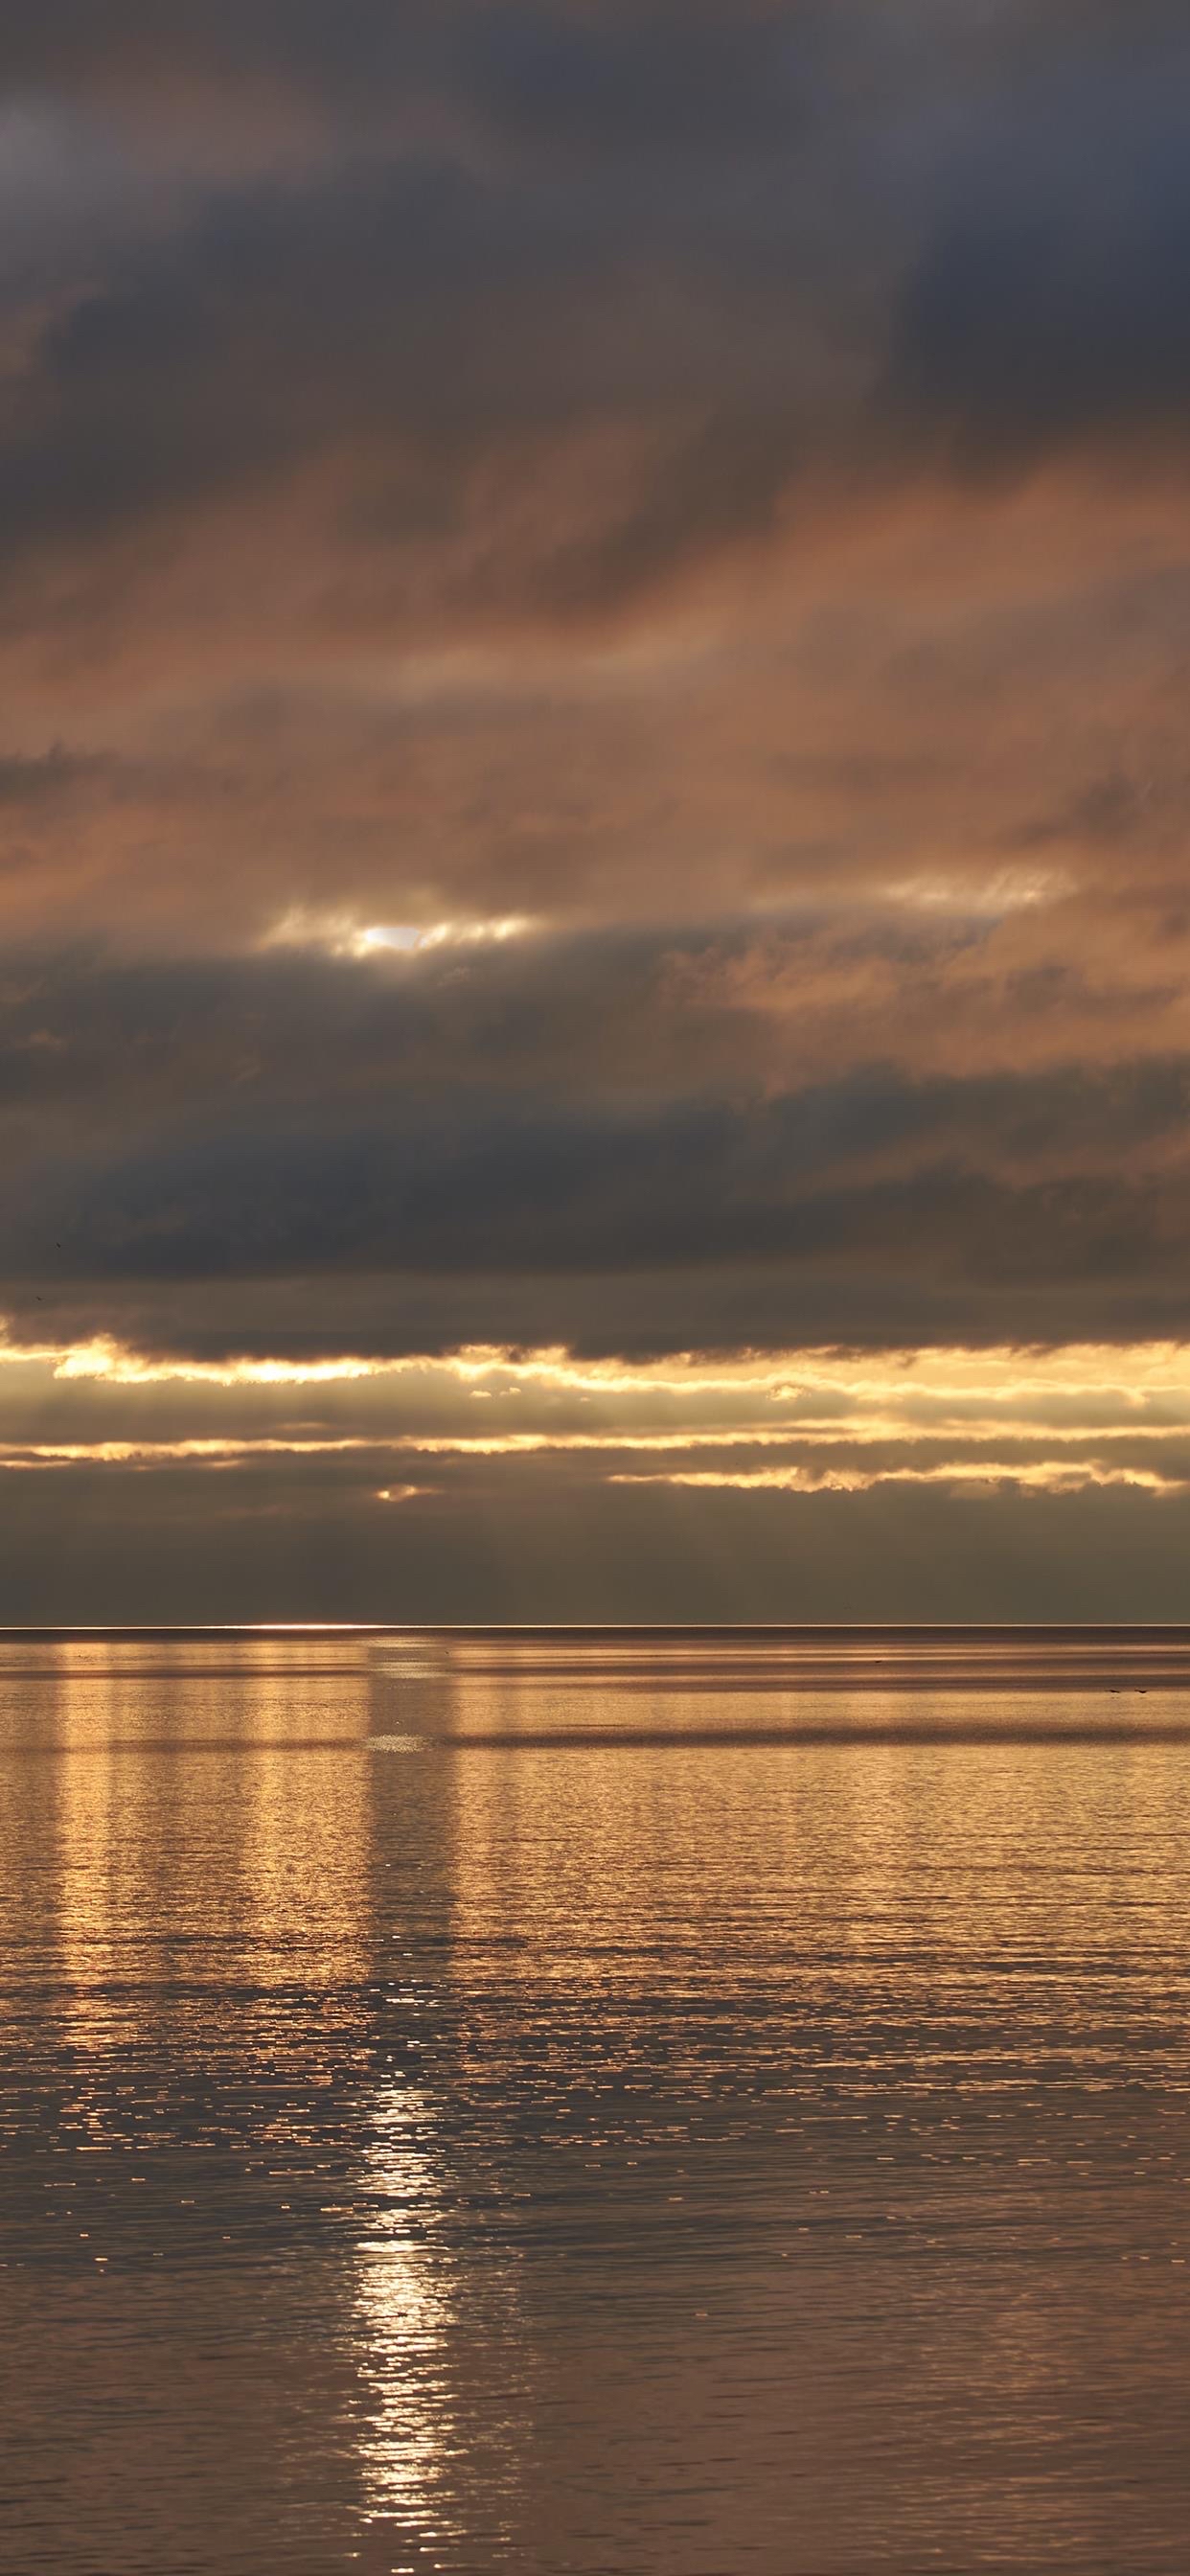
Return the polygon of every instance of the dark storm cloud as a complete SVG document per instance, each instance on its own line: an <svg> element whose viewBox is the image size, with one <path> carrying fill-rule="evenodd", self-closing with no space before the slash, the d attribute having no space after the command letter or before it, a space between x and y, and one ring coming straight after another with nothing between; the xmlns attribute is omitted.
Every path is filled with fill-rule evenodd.
<svg viewBox="0 0 1190 2576"><path fill-rule="evenodd" d="M336 435L455 435L485 450L509 431L660 402L702 404L712 420L767 418L787 475L810 450L898 448L914 404L922 417L911 448L952 423L982 453L1033 436L1106 435L1176 413L1185 385L1183 303L1190 208L1181 100L1185 55L1140 44L1129 74L1075 12L1062 46L1020 48L1020 12L990 12L974 88L967 45L928 12L908 12L899 48L876 10L335 8L310 6L227 10L51 8L0 46L0 78L14 88L154 72L178 86L193 71L306 80L324 98L337 78L450 101L503 131L509 150L477 161L433 129L315 159L304 176L250 178L198 205L169 240L122 252L107 280L90 277L46 331L0 482L10 528L89 527L279 465ZM726 483L757 477L754 427ZM828 362L832 327L853 361L836 382ZM890 332L893 387L877 393ZM655 157L674 140L687 148L677 167Z"/></svg>
<svg viewBox="0 0 1190 2576"><path fill-rule="evenodd" d="M580 1357L663 1364L678 1350L718 1355L828 1348L894 1353L925 1346L987 1348L1014 1342L1041 1349L1077 1342L1187 1341L1190 1325L1184 1263L1174 1271L1064 1275L1030 1283L906 1268L879 1269L875 1263L737 1262L726 1252L706 1266L584 1273L362 1273L351 1269L312 1277L274 1272L258 1279L63 1281L48 1260L39 1277L3 1282L2 1301L16 1345L71 1344L105 1334L165 1362L181 1356L215 1364L244 1358L305 1363L358 1352L377 1357L444 1354L475 1343L526 1351L563 1344Z"/></svg>
<svg viewBox="0 0 1190 2576"><path fill-rule="evenodd" d="M319 1346L391 1348L394 1329L473 1339L584 1336L606 1280L646 1283L638 1322L616 1318L615 1338L674 1350L722 1331L725 1256L734 1270L725 1305L746 1343L785 1342L797 1328L901 1340L930 1337L946 1309L1002 1339L1031 1336L1061 1296L1082 1301L1103 1333L1148 1294L1180 1314L1189 1246L1185 1149L1190 1073L1185 1056L928 1075L865 1053L862 1014L836 1073L777 1086L747 1061L733 1014L684 1001L673 950L621 934L479 958L437 952L393 966L293 957L142 968L18 959L8 969L0 1070L7 1176L0 1296L28 1333L68 1308L92 1329L122 1330L139 1299L142 1337L168 1341L178 1296L194 1333L194 1294L213 1284L224 1297L232 1348L253 1345L258 1283L311 1282L305 1326ZM909 978L928 961L929 942L900 938ZM375 1282L369 1323L350 1303L354 1280ZM1022 1029L1038 999L1026 978L1016 999ZM668 1316L654 1286L670 1277Z"/></svg>
<svg viewBox="0 0 1190 2576"><path fill-rule="evenodd" d="M10 1197L7 1228L11 1272L163 1280L359 1268L396 1273L593 1271L713 1262L726 1232L740 1264L788 1259L991 1277L1004 1284L1183 1272L1190 1243L1183 1169L1164 1190L1158 1177L1078 1168L1099 1104L1084 1096L1073 1115L1075 1171L1063 1172L1061 1119L1046 1103L903 1097L860 1081L838 1094L774 1104L749 1119L716 1106L637 1121L553 1116L543 1107L496 1120L478 1103L441 1103L434 1115L339 1133L252 1127L84 1165L46 1155L27 1197L18 1178ZM1190 1085L1184 1071L1154 1123L1138 1117L1142 1142L1183 1132ZM1030 1174L1029 1129L1041 1117L1040 1174ZM886 1178L878 1167L887 1157L906 1168Z"/></svg>
<svg viewBox="0 0 1190 2576"><path fill-rule="evenodd" d="M1190 56L1184 48L1159 71L1116 63L1109 77L1081 78L1077 63L988 119L945 188L897 321L893 378L926 432L933 423L946 435L954 461L970 469L1018 469L1045 451L1149 432L1184 447L1190 386L1190 168L1185 101Z"/></svg>
<svg viewBox="0 0 1190 2576"><path fill-rule="evenodd" d="M65 542L91 542L237 494L322 455L338 459L337 545L400 550L413 537L446 539L466 525L472 480L483 465L616 423L646 440L601 516L584 511L579 493L546 555L501 541L486 570L473 561L466 589L509 607L539 600L564 612L628 593L682 559L763 524L802 455L821 445L823 405L837 426L833 347L846 280L816 278L799 239L798 188L742 208L696 179L660 199L648 178L603 185L485 176L434 158L407 156L298 184L250 184L201 204L171 239L126 251L107 277L70 295L39 331L0 442L0 539L10 556Z"/></svg>
<svg viewBox="0 0 1190 2576"><path fill-rule="evenodd" d="M772 8L766 0L734 0L730 10L707 0L604 1L595 9L562 5L486 6L476 0L335 0L212 0L201 11L177 0L118 0L100 16L87 0L49 0L34 20L6 28L0 40L0 78L12 85L75 89L105 97L176 97L180 83L255 79L275 92L307 92L322 108L341 100L356 112L391 91L453 92L483 108L490 123L516 135L613 146L670 139L681 147L715 151L732 142L761 140L785 131L798 73L829 41L830 13L820 8Z"/></svg>
<svg viewBox="0 0 1190 2576"><path fill-rule="evenodd" d="M488 1099L498 1120L518 1098L583 1112L610 1103L622 1120L732 1098L757 1128L781 1094L820 1102L804 1133L824 1153L886 1150L920 1118L937 1131L949 1099L966 1103L958 1128L1021 1137L1026 1154L1041 1152L1047 1136L1108 1163L1182 1115L1180 1043L1187 926L1159 923L1150 949L1138 947L1131 989L1118 953L1110 982L1096 986L1069 922L910 921L853 906L757 931L748 920L682 929L635 927L469 940L358 958L284 946L248 956L122 962L100 952L10 951L0 970L0 1112L12 1121L105 1134L193 1119L196 1102L219 1121L301 1120L320 1109L340 1128L409 1110L432 1127L437 1103ZM1101 940L1120 949L1111 917L1096 926Z"/></svg>
<svg viewBox="0 0 1190 2576"><path fill-rule="evenodd" d="M323 477L296 507L314 579L302 614L313 646L365 565L387 567L372 626L448 605L457 619L606 617L697 567L821 508L823 485L875 497L940 460L1021 465L1042 449L1111 445L1158 428L1180 443L1188 224L1181 54L1154 19L1122 80L1109 13L1063 12L1060 43L1036 11L991 10L972 28L923 5L893 29L875 8L345 8L51 8L0 43L0 78L41 116L153 85L176 103L201 76L334 102L343 87L402 110L392 132L358 119L281 166L246 140L234 175L195 167L146 196L138 178L124 235L98 237L85 191L58 291L13 308L11 398L0 440L0 547L24 570L100 552L95 580L134 621L146 570L217 505L246 513L304 471ZM36 225L45 232L47 170L70 195L77 137L47 126L36 149ZM226 616L243 615L234 525L208 537L224 553ZM9 621L36 627L47 605L36 583L11 599ZM190 100L200 127L219 120L202 86Z"/></svg>
<svg viewBox="0 0 1190 2576"><path fill-rule="evenodd" d="M982 83L1056 62L1128 59L1139 47L1185 33L1180 0L1064 0L1040 10L1034 0L994 0L977 11L911 0L893 16L872 0L638 0L400 0L206 0L112 0L100 13L89 0L44 0L38 11L11 15L0 37L0 76L12 85L97 87L105 93L146 80L170 96L187 78L258 73L277 89L308 83L321 100L342 84L354 102L421 67L501 103L512 126L562 120L620 146L641 125L688 135L711 150L738 129L763 130L803 66L847 68L853 90L879 76L881 104L897 105L900 81L921 81L932 63L952 85L968 70Z"/></svg>

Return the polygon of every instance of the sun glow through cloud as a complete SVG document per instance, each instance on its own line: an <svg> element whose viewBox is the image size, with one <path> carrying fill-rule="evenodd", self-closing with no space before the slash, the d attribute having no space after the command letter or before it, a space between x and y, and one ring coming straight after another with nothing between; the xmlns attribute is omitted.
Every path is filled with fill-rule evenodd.
<svg viewBox="0 0 1190 2576"><path fill-rule="evenodd" d="M341 1473L382 1501L412 1500L468 1468L477 1476L586 1478L590 1487L682 1487L710 1494L854 1495L897 1486L1074 1497L1101 1488L1167 1499L1190 1486L1190 1350L1172 1343L871 1354L826 1350L636 1361L583 1357L567 1349L474 1345L439 1354L196 1357L142 1352L110 1335L25 1345L10 1337L0 1343L0 1475L88 1470L144 1476L158 1472L301 1477ZM59 1425L45 1419L51 1389L57 1403L86 1404L87 1416ZM418 1484L384 1479L385 1462L418 1461Z"/></svg>
<svg viewBox="0 0 1190 2576"><path fill-rule="evenodd" d="M536 1349L504 1344L469 1344L450 1351L296 1357L237 1355L211 1360L184 1353L146 1353L105 1333L74 1341L16 1339L0 1330L0 1370L48 1367L56 1379L127 1385L190 1385L220 1388L319 1385L435 1373L464 1385L533 1387L595 1397L651 1393L683 1399L719 1394L790 1402L823 1395L894 1406L917 1401L1009 1404L1050 1399L1105 1401L1136 1414L1147 1404L1166 1401L1190 1408L1190 1345L1167 1341L1120 1344L1073 1344L1056 1348L941 1346L876 1353L824 1348L762 1354L746 1351L726 1356L683 1352L663 1361L585 1358L558 1344Z"/></svg>
<svg viewBox="0 0 1190 2576"><path fill-rule="evenodd" d="M363 959L382 957L416 957L442 949L498 947L527 936L541 926L534 917L521 913L479 918L454 917L423 923L361 923L353 917L297 907L287 912L267 936L264 946L310 948L335 957Z"/></svg>
<svg viewBox="0 0 1190 2576"><path fill-rule="evenodd" d="M1093 1458L1074 1463L1044 1459L1036 1462L955 1460L934 1467L828 1468L817 1470L795 1466L745 1472L677 1470L657 1475L619 1474L612 1481L623 1485L657 1484L717 1491L779 1492L793 1494L855 1494L890 1485L944 1485L952 1488L1010 1486L1025 1492L1076 1494L1092 1488L1129 1487L1157 1496L1180 1495L1190 1491L1190 1478L1166 1476L1157 1471L1114 1466Z"/></svg>

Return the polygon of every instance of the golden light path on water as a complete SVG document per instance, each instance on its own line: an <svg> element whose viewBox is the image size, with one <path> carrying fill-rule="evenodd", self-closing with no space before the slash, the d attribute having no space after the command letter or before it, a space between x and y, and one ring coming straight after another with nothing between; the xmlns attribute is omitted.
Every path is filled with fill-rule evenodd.
<svg viewBox="0 0 1190 2576"><path fill-rule="evenodd" d="M1148 1696L1112 1700L1079 1632L931 1633L335 1632L0 1640L0 1910L14 1972L0 2001L0 2124L12 2219L4 2259L13 2565L41 2576L80 2562L142 2576L178 2566L178 2529L226 2576L472 2576L489 2568L681 2567L684 2576L846 2576L875 2565L1170 2576L1186 2514L1183 2329L1187 2205L1185 1947L1190 1640L1121 1632L1093 1655Z"/></svg>

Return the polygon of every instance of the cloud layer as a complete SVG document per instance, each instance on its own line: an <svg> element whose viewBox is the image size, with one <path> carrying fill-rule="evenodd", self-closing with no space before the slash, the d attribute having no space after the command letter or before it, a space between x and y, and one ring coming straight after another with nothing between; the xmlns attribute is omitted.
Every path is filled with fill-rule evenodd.
<svg viewBox="0 0 1190 2576"><path fill-rule="evenodd" d="M82 1351L103 1337L152 1366L440 1359L476 1343L668 1366L681 1354L1181 1347L1190 1336L1185 673L1190 627L1188 32L1174 7L1000 0L977 12L856 0L434 0L211 0L52 0L0 34L0 550L0 1114L5 1176L0 1298L14 1350ZM851 1461L677 1462L664 1489L611 1483L592 1449L564 1451L576 1548L635 1511L897 1511L924 1533L948 1461L873 1460L858 1429ZM987 1491L1000 1516L1179 1509L1180 1465L1053 1445ZM216 1525L197 1439L225 1443L228 1491L266 1435L210 1380L201 1425L175 1431L164 1380L141 1384L147 1421L106 1430L116 1481L187 1475L192 1534ZM373 1433L401 1492L373 1376L360 1377L368 1418L261 1451L330 1528ZM45 1480L90 1478L84 1376L53 1378ZM452 1513L520 1453L455 1452ZM535 1523L542 1611L567 1586ZM0 1464L38 1446L33 1427L0 1417Z"/></svg>

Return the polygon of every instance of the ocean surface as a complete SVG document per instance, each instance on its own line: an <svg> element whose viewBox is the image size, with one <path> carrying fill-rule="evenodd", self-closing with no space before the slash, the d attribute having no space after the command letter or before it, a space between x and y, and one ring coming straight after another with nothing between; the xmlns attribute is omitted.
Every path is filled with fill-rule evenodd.
<svg viewBox="0 0 1190 2576"><path fill-rule="evenodd" d="M1190 1631L816 1630L10 1634L0 1642L0 2558L12 2576L563 2576L1046 2576L1183 2576L1190 2561Z"/></svg>

